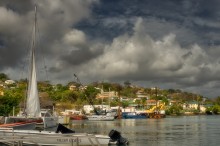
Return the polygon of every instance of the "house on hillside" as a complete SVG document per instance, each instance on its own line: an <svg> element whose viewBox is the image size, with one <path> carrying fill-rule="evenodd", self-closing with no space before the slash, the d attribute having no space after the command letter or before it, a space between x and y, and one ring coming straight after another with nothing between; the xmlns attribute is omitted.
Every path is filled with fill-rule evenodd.
<svg viewBox="0 0 220 146"><path fill-rule="evenodd" d="M76 86L72 84L72 85L69 86L69 90L74 91L78 90L77 89L77 87Z"/></svg>
<svg viewBox="0 0 220 146"><path fill-rule="evenodd" d="M147 100L146 103L147 106L155 106L157 103L157 101L153 99L149 100Z"/></svg>
<svg viewBox="0 0 220 146"><path fill-rule="evenodd" d="M118 92L114 91L110 91L106 92L101 89L101 92L98 94L97 94L96 98L99 99L106 99L116 97L118 97Z"/></svg>
<svg viewBox="0 0 220 146"><path fill-rule="evenodd" d="M136 94L137 98L141 99L144 98L149 99L149 98L146 93L142 90L138 90Z"/></svg>
<svg viewBox="0 0 220 146"><path fill-rule="evenodd" d="M0 96L3 96L4 94L4 92L2 88L0 88Z"/></svg>
<svg viewBox="0 0 220 146"><path fill-rule="evenodd" d="M181 104L181 102L177 100L170 100L169 98L168 102L169 100L169 106L175 105L179 104L177 105Z"/></svg>
<svg viewBox="0 0 220 146"><path fill-rule="evenodd" d="M5 84L10 85L15 84L15 81L13 80L7 80L6 79Z"/></svg>
<svg viewBox="0 0 220 146"><path fill-rule="evenodd" d="M0 81L0 87L2 88L6 88L6 84L4 82Z"/></svg>
<svg viewBox="0 0 220 146"><path fill-rule="evenodd" d="M186 110L199 110L199 111L204 113L206 110L206 106L202 104L198 104L198 102L196 101L190 101L192 102L184 103L183 105L183 109Z"/></svg>

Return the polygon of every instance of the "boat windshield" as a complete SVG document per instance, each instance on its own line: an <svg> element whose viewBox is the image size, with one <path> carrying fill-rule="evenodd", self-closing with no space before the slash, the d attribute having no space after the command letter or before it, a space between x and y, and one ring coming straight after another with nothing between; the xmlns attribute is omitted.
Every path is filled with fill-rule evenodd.
<svg viewBox="0 0 220 146"><path fill-rule="evenodd" d="M42 112L41 115L41 117L51 117L51 114L47 112L46 113Z"/></svg>

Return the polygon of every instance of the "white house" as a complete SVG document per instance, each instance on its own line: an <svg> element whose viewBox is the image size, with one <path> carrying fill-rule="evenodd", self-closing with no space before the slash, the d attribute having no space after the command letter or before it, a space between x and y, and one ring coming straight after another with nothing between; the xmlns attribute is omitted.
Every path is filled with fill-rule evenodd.
<svg viewBox="0 0 220 146"><path fill-rule="evenodd" d="M199 105L201 107L199 107L201 112L205 112L206 111L206 107L203 105L202 104L198 105L198 102L188 102L190 103L185 104L187 103L183 104L183 109L190 109L197 110L198 108Z"/></svg>
<svg viewBox="0 0 220 146"><path fill-rule="evenodd" d="M7 80L6 79L5 84L10 85L15 83L15 81L13 80Z"/></svg>
<svg viewBox="0 0 220 146"><path fill-rule="evenodd" d="M93 110L94 112L94 109L92 105L85 105L84 104L83 109L87 115L88 114L91 113ZM105 110L107 111L110 110L110 106L108 105L94 105L95 108Z"/></svg>

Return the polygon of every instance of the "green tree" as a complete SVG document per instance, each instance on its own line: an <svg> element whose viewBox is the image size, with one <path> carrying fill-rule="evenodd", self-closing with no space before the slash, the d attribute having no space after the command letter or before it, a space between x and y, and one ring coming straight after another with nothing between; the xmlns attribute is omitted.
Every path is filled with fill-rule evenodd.
<svg viewBox="0 0 220 146"><path fill-rule="evenodd" d="M0 79L1 81L5 81L9 79L9 77L5 74L4 73L0 73Z"/></svg>
<svg viewBox="0 0 220 146"><path fill-rule="evenodd" d="M13 110L13 107L18 107L18 106L20 102L23 97L23 95L20 91L19 93L19 90L13 89L14 90L9 90L5 91L4 95L2 96L0 96L0 115L3 116L9 116L7 115L12 114Z"/></svg>
<svg viewBox="0 0 220 146"><path fill-rule="evenodd" d="M84 92L87 97L95 99L97 94L99 93L99 90L98 90L94 87L90 85L90 86L87 87L84 91Z"/></svg>
<svg viewBox="0 0 220 146"><path fill-rule="evenodd" d="M123 108L124 108L128 107L129 103L129 101L122 101L121 103Z"/></svg>
<svg viewBox="0 0 220 146"><path fill-rule="evenodd" d="M49 81L41 81L43 82L38 82L38 91L41 92L49 92L53 90L53 88L51 84L50 85Z"/></svg>
<svg viewBox="0 0 220 146"><path fill-rule="evenodd" d="M62 96L61 101L66 102L64 101L69 102L70 101L72 103L76 101L78 97L78 93L70 90L66 90L62 92Z"/></svg>
<svg viewBox="0 0 220 146"><path fill-rule="evenodd" d="M135 98L138 96L136 95L137 89L128 87L127 88L123 88L120 93L121 93L121 95L131 98Z"/></svg>
<svg viewBox="0 0 220 146"><path fill-rule="evenodd" d="M102 82L99 86L99 88L103 89L105 91L109 91L110 87L111 89L112 87L111 83L106 82Z"/></svg>
<svg viewBox="0 0 220 146"><path fill-rule="evenodd" d="M121 92L123 88L120 84L116 83L115 83L113 84L112 85L112 89L116 91L117 91L118 95L118 104L117 105L121 107L122 106L121 99Z"/></svg>
<svg viewBox="0 0 220 146"><path fill-rule="evenodd" d="M96 96L99 92L99 90L98 90L94 87L90 85L90 86L87 87L84 91L85 96L89 103L92 104L94 103Z"/></svg>
<svg viewBox="0 0 220 146"><path fill-rule="evenodd" d="M176 115L180 115L183 109L181 105L175 104L171 106L166 110L166 114L168 115L172 114Z"/></svg>
<svg viewBox="0 0 220 146"><path fill-rule="evenodd" d="M126 87L130 87L131 85L130 80L129 82L128 80L124 82L124 86Z"/></svg>
<svg viewBox="0 0 220 146"><path fill-rule="evenodd" d="M215 99L215 103L218 105L220 105L220 96L219 96Z"/></svg>
<svg viewBox="0 0 220 146"><path fill-rule="evenodd" d="M219 114L220 110L220 105L217 105L217 104L212 107L212 112L215 114Z"/></svg>

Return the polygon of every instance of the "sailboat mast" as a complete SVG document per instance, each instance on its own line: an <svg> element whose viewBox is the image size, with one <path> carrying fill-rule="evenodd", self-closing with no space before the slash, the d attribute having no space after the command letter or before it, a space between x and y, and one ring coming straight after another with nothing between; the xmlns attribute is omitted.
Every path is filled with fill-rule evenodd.
<svg viewBox="0 0 220 146"><path fill-rule="evenodd" d="M28 88L27 104L26 108L27 107L26 111L28 116L37 117L39 116L40 112L40 104L38 95L37 82L36 70L35 59L36 40L36 32L37 14L37 6L35 6L35 11L34 26L32 39L31 54L30 74Z"/></svg>

